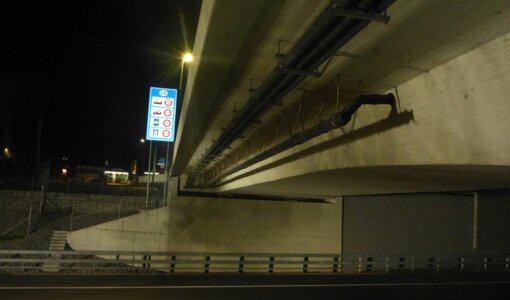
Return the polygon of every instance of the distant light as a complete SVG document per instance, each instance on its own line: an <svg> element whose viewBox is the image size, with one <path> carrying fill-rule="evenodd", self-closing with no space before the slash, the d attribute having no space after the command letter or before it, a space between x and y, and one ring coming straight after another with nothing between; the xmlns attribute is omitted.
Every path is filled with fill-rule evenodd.
<svg viewBox="0 0 510 300"><path fill-rule="evenodd" d="M188 63L193 61L193 55L190 53L185 53L182 58L182 60L184 63Z"/></svg>
<svg viewBox="0 0 510 300"><path fill-rule="evenodd" d="M142 138L141 140L140 138L140 142L143 143L146 141Z"/></svg>
<svg viewBox="0 0 510 300"><path fill-rule="evenodd" d="M131 174L136 175L137 173L137 162L136 160L132 160L131 167Z"/></svg>
<svg viewBox="0 0 510 300"><path fill-rule="evenodd" d="M128 172L114 171L104 171L105 176L106 174L123 175L129 175L129 173Z"/></svg>
<svg viewBox="0 0 510 300"><path fill-rule="evenodd" d="M144 175L150 175L148 174L153 175L160 175L160 173L158 172L149 172L151 173L147 172L144 172Z"/></svg>
<svg viewBox="0 0 510 300"><path fill-rule="evenodd" d="M68 158L64 156L63 158L62 156L62 160L68 160Z"/></svg>
<svg viewBox="0 0 510 300"><path fill-rule="evenodd" d="M68 171L66 168L63 168L62 171L62 175L65 176L67 175Z"/></svg>
<svg viewBox="0 0 510 300"><path fill-rule="evenodd" d="M4 151L4 156L8 158L12 157L11 156L11 153L9 149L6 147L5 149L4 147L3 153Z"/></svg>

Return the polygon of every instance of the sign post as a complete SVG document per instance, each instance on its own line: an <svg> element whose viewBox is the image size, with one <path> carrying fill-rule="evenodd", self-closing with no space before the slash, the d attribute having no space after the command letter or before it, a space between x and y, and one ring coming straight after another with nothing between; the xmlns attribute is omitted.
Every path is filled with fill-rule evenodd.
<svg viewBox="0 0 510 300"><path fill-rule="evenodd" d="M151 147L152 145L152 141L174 142L175 136L175 123L177 108L177 89L171 89L152 87L151 86L150 91L147 124L146 140L151 141ZM165 161L165 172L166 174L165 189L163 197L163 203L166 203L166 182L168 179L168 170L167 166L168 160L168 151L169 145L167 145L167 151ZM147 207L149 193L151 169L150 166L150 156L151 151L149 151L149 167L146 198L146 205Z"/></svg>
<svg viewBox="0 0 510 300"><path fill-rule="evenodd" d="M146 195L146 208L148 208L149 190L150 186L151 172L151 161L152 145L152 141L150 141L149 153L148 164L147 182Z"/></svg>

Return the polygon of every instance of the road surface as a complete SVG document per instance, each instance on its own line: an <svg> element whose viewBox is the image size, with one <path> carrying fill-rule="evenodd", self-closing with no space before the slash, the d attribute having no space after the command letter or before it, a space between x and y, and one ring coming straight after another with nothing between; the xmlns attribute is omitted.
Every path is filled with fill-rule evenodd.
<svg viewBox="0 0 510 300"><path fill-rule="evenodd" d="M136 299L343 299L463 299L471 298L490 299L510 299L510 273L397 273L393 274L317 275L309 274L281 275L277 274L259 275L240 274L236 275L207 274L193 275L101 275L93 276L71 275L0 275L0 300L17 299L117 299L127 300Z"/></svg>

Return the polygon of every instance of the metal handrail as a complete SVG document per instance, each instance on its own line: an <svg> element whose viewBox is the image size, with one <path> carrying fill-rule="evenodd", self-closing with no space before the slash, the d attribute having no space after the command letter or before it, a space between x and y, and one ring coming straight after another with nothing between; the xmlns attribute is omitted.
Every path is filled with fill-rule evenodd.
<svg viewBox="0 0 510 300"><path fill-rule="evenodd" d="M29 218L28 217L24 219L23 219L19 222L1 234L0 233L0 237L2 237L6 235L10 232L26 222L28 222Z"/></svg>
<svg viewBox="0 0 510 300"><path fill-rule="evenodd" d="M510 255L481 253L453 254L330 254L268 253L215 253L193 252L159 252L137 251L63 251L41 250L0 250L0 270L15 272L34 271L38 272L45 271L44 266L50 264L54 268L50 270L65 272L71 271L78 272L107 272L111 271L134 272L201 272L234 272L239 273L262 272L304 272L342 272L346 273L365 272L417 271L421 270L436 271L510 271L509 264Z"/></svg>

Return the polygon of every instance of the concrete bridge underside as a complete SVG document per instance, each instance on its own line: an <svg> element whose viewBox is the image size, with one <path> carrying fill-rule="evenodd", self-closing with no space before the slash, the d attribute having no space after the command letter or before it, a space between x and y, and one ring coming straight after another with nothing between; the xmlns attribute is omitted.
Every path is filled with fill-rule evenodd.
<svg viewBox="0 0 510 300"><path fill-rule="evenodd" d="M320 78L307 77L281 100L281 104L273 106L205 168L205 173L220 173L267 149L295 133L312 126L316 120L326 118L352 98L360 94L396 93L399 112L409 114L388 118L388 107L362 106L349 124L222 178L213 185L196 185L195 190L260 194L303 195L322 197L347 195L508 188L510 181L510 144L505 136L510 123L506 116L510 109L507 99L509 93L510 65L506 58L510 53L510 4L505 1L468 1L461 5L456 1L397 1L389 6L386 13L391 19L387 24L372 22L339 49ZM182 183L195 170L199 161L249 98L250 94L271 74L277 65L276 53L288 53L331 1L205 1L200 20L194 50L197 62L191 66L175 151L173 173L182 177Z"/></svg>
<svg viewBox="0 0 510 300"><path fill-rule="evenodd" d="M68 234L71 246L76 249L243 252L336 253L469 253L473 251L507 251L510 245L505 229L509 227L510 197L506 191L510 186L510 101L510 2L503 0L484 0L334 1L204 0L193 50L196 61L190 66L174 151L169 206ZM314 36L321 24L345 24L358 24L360 30L319 64L318 71L279 68L305 41L311 41L310 54L325 38ZM350 100L360 95L390 93L396 97L395 105L362 105L346 125L248 165L250 161L286 140L294 138L344 108ZM281 97L252 99L267 87L270 77L293 73L303 77ZM325 202L305 203L227 198L232 195L247 194L292 198L303 197ZM360 15L376 21L359 24L359 9L372 2L389 7ZM245 108L264 104L274 101L253 120L243 120L251 112ZM245 123L250 123L233 137L225 133ZM345 10L358 12L356 18L345 17ZM320 31L328 35L328 26ZM213 191L217 198L207 198Z"/></svg>

